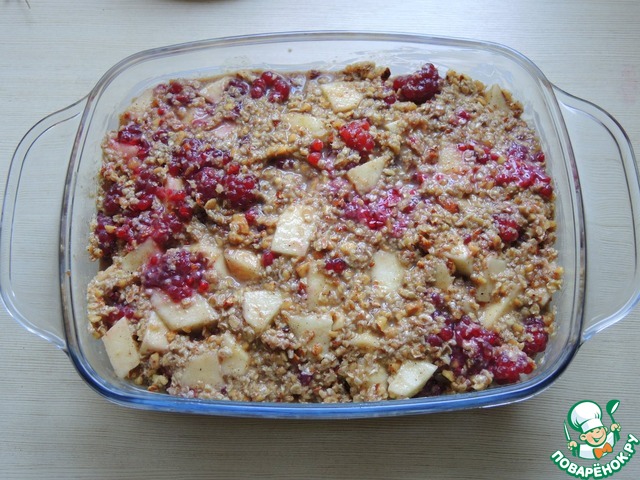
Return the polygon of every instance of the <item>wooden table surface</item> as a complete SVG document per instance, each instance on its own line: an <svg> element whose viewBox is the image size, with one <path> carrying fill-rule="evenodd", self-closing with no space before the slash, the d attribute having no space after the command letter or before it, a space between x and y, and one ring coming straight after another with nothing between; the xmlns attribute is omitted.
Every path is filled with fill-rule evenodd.
<svg viewBox="0 0 640 480"><path fill-rule="evenodd" d="M640 344L640 314L638 310L583 345L567 370L552 387L526 402L490 409L390 419L346 421L269 421L191 416L138 411L116 406L101 398L84 383L65 354L21 327L0 307L0 479L37 479L106 478L113 479L172 478L389 478L522 479L571 478L551 462L550 455L559 449L567 453L562 424L571 405L588 398L604 406L612 397L621 401L615 420L621 423L624 438L630 432L640 438L640 369L637 352ZM636 151L640 153L640 4L637 0L499 1L406 1L216 0L83 0L3 0L0 4L0 104L5 119L0 126L0 184L4 184L13 151L24 133L41 118L85 96L110 65L137 51L163 45L222 36L289 30L338 29L399 31L487 40L506 44L530 57L554 84L605 109L624 126ZM613 478L640 479L640 458L632 458ZM43 239L32 239L34 252Z"/></svg>

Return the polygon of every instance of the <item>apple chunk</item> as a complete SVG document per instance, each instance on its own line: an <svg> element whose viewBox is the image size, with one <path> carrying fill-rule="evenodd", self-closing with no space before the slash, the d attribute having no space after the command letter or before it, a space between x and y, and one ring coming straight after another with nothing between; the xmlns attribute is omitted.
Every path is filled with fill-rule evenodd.
<svg viewBox="0 0 640 480"><path fill-rule="evenodd" d="M126 254L122 259L122 268L127 271L131 272L135 272L153 256L161 251L155 242L155 241L149 238L134 250Z"/></svg>
<svg viewBox="0 0 640 480"><path fill-rule="evenodd" d="M236 249L229 249L224 252L224 257L228 270L233 277L241 281L248 281L260 278L262 271L261 263L259 257L254 253L248 250Z"/></svg>
<svg viewBox="0 0 640 480"><path fill-rule="evenodd" d="M169 349L169 342L167 338L168 329L155 312L151 311L147 320L141 344L140 351L144 354L152 352L166 353Z"/></svg>
<svg viewBox="0 0 640 480"><path fill-rule="evenodd" d="M291 127L293 127L305 130L314 137L322 137L327 133L321 120L311 115L293 112L283 115L282 120Z"/></svg>
<svg viewBox="0 0 640 480"><path fill-rule="evenodd" d="M332 108L336 113L349 111L354 109L359 105L363 98L363 94L358 91L355 86L347 82L333 82L321 85L322 92L329 102Z"/></svg>
<svg viewBox="0 0 640 480"><path fill-rule="evenodd" d="M462 152L458 150L457 146L451 145L447 145L439 151L438 167L445 172L449 172L461 166L463 161Z"/></svg>
<svg viewBox="0 0 640 480"><path fill-rule="evenodd" d="M401 366L395 375L389 378L388 394L392 398L409 398L415 395L421 390L437 369L435 365L427 361L406 361Z"/></svg>
<svg viewBox="0 0 640 480"><path fill-rule="evenodd" d="M402 285L405 274L405 269L402 265L397 257L394 253L383 251L377 251L373 257L374 265L371 270L371 275L372 279L378 288L388 293L396 292Z"/></svg>
<svg viewBox="0 0 640 480"><path fill-rule="evenodd" d="M490 303L481 311L480 320L483 326L488 329L493 329L501 318L511 312L515 308L514 301L521 291L519 287L513 290L506 296L497 301Z"/></svg>
<svg viewBox="0 0 640 480"><path fill-rule="evenodd" d="M139 365L140 359L136 343L133 338L133 333L129 322L126 317L123 317L112 326L102 338L104 346L115 373L120 378L125 378L132 369Z"/></svg>
<svg viewBox="0 0 640 480"><path fill-rule="evenodd" d="M313 208L305 205L293 205L285 209L278 220L272 242L271 249L274 252L294 257L301 257L305 255L315 231L315 212Z"/></svg>
<svg viewBox="0 0 640 480"><path fill-rule="evenodd" d="M347 176L354 186L358 193L363 194L367 193L375 187L387 163L387 158L383 156L384 157L378 157L363 164L357 166L351 169L347 172Z"/></svg>
<svg viewBox="0 0 640 480"><path fill-rule="evenodd" d="M229 81L229 77L225 77L210 83L206 85L201 89L199 93L207 100L212 103L216 103L220 100Z"/></svg>
<svg viewBox="0 0 640 480"><path fill-rule="evenodd" d="M217 322L218 318L217 314L212 310L205 298L198 294L196 294L190 299L188 304L178 303L173 302L171 298L159 290L154 290L150 299L153 308L158 315L166 325L168 327L173 330L183 330L187 331Z"/></svg>
<svg viewBox="0 0 640 480"><path fill-rule="evenodd" d="M222 342L221 347L218 353L222 374L234 377L238 377L242 375L247 371L250 359L249 355L235 339L231 333L225 332L222 337Z"/></svg>
<svg viewBox="0 0 640 480"><path fill-rule="evenodd" d="M456 268L456 272L464 276L470 276L473 271L473 257L468 247L461 243L454 246L449 252L445 254L448 258L452 260Z"/></svg>
<svg viewBox="0 0 640 480"><path fill-rule="evenodd" d="M226 277L231 276L226 264L222 249L218 245L214 238L206 238L199 243L198 243L189 247L191 251L202 253L209 261L218 275L221 277Z"/></svg>
<svg viewBox="0 0 640 480"><path fill-rule="evenodd" d="M288 321L289 326L295 335L299 338L303 338L311 333L312 335L310 342L313 345L320 345L325 353L329 349L330 341L330 334L333 324L331 316L327 314L309 315L291 316Z"/></svg>
<svg viewBox="0 0 640 480"><path fill-rule="evenodd" d="M178 385L192 388L201 387L205 385L218 386L223 384L222 370L217 352L210 351L195 356L189 360L183 368L174 374L174 380Z"/></svg>
<svg viewBox="0 0 640 480"><path fill-rule="evenodd" d="M504 110L508 110L508 102L502 89L498 85L494 84L485 91L485 97L488 104L498 109Z"/></svg>
<svg viewBox="0 0 640 480"><path fill-rule="evenodd" d="M271 323L280 310L283 301L281 295L276 292L271 292L264 290L258 290L256 291L248 291L244 293L243 304L243 316L246 322L258 333L263 332Z"/></svg>

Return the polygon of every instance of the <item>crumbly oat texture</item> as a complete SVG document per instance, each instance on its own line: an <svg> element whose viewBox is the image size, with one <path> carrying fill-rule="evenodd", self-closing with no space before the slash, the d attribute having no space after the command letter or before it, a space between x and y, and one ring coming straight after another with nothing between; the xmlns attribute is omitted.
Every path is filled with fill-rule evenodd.
<svg viewBox="0 0 640 480"><path fill-rule="evenodd" d="M553 187L536 133L521 119L522 107L498 86L488 87L452 70L444 74L429 64L408 75L392 76L388 68L360 62L337 72L297 72L243 71L211 79L170 81L145 92L122 114L119 129L105 136L96 213L88 251L102 266L88 288L88 318L91 331L102 340L116 374L152 391L197 398L285 402L337 402L370 401L465 392L518 381L535 369L535 356L544 350L555 325L550 299L560 286L562 272L556 261Z"/></svg>

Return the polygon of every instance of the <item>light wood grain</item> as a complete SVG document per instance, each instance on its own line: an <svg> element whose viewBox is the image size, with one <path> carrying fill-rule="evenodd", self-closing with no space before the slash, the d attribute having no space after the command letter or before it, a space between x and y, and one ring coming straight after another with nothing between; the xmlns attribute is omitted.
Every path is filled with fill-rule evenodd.
<svg viewBox="0 0 640 480"><path fill-rule="evenodd" d="M622 401L617 417L625 432L640 435L640 398L638 348L640 341L640 313L636 310L625 320L583 345L570 367L550 389L523 403L491 409L404 418L339 422L268 421L162 414L131 410L110 404L85 385L63 353L24 330L2 309L0 319L0 478L15 479L272 478L390 478L521 479L566 478L548 458L554 451L565 447L562 423L570 405L587 397L604 405L611 397ZM557 86L604 107L621 122L640 153L640 2L633 0L594 1L426 2L273 0L269 2L240 0L178 0L100 1L2 0L0 7L0 101L3 117L0 145L0 181L4 184L11 154L23 134L42 117L83 97L110 66L133 52L157 46L221 36L288 30L339 29L401 31L487 40L507 44L531 58ZM640 458L634 458L616 478L640 478ZM33 238L33 248L47 239Z"/></svg>

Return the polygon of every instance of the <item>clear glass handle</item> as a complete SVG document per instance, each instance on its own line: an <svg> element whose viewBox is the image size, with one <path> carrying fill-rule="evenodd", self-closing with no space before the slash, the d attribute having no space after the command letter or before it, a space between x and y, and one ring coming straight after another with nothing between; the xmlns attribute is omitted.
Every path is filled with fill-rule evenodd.
<svg viewBox="0 0 640 480"><path fill-rule="evenodd" d="M555 89L567 127L575 157L582 192L583 210L585 217L587 266L584 317L590 324L582 331L582 344L594 335L624 318L640 300L640 182L634 154L630 141L621 126L606 112L591 103Z"/></svg>
<svg viewBox="0 0 640 480"><path fill-rule="evenodd" d="M10 166L3 204L0 232L0 290L2 301L13 318L27 329L66 351L61 301L59 261L60 253L60 220L67 168L86 99L76 103L41 120L22 139L15 152Z"/></svg>

